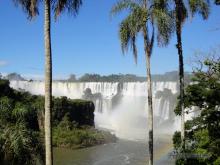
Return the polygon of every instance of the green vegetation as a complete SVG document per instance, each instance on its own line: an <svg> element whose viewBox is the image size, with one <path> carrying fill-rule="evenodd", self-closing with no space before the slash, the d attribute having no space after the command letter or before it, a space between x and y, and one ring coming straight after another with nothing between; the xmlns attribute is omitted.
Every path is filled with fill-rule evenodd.
<svg viewBox="0 0 220 165"><path fill-rule="evenodd" d="M147 80L143 77L139 77L135 75L129 74L124 75L122 74L114 74L106 76L102 76L98 74L85 74L79 78L78 81L81 82L122 82L139 81L145 81Z"/></svg>
<svg viewBox="0 0 220 165"><path fill-rule="evenodd" d="M109 142L115 142L116 140L116 138L109 133L110 132L100 131L95 129L87 126L78 127L78 124L75 122L70 122L70 119L69 121L68 116L65 116L58 126L53 129L53 143L55 147L60 147L77 148L81 148L85 147L92 146Z"/></svg>
<svg viewBox="0 0 220 165"><path fill-rule="evenodd" d="M70 122L76 122L79 126L83 125L94 126L94 112L95 108L93 103L91 101L79 100L73 100L69 99L66 97L63 97L59 98L53 98L53 104L52 109L53 109L52 113L53 125L56 126L57 126L62 119L67 115Z"/></svg>
<svg viewBox="0 0 220 165"><path fill-rule="evenodd" d="M9 87L9 80L0 80L0 162L4 164L10 163L16 165L31 164L35 164L40 161L43 165L44 159L44 143L43 139L44 135L44 97L33 95L27 92L22 92L16 91ZM116 140L114 136L107 132L99 131L94 128L94 105L91 101L77 100L72 100L65 97L52 99L52 112L53 139L54 141L53 146L58 147L81 148L115 141Z"/></svg>
<svg viewBox="0 0 220 165"><path fill-rule="evenodd" d="M20 165L27 164L36 164L37 160L43 162L44 153L44 149L42 141L41 134L39 131L37 121L37 116L31 104L33 98L29 94L25 93L21 93L13 90L9 87L9 82L5 80L0 80L0 162L4 164L10 163L11 164L16 164Z"/></svg>
<svg viewBox="0 0 220 165"><path fill-rule="evenodd" d="M185 124L185 130L186 128L185 137L185 146L181 145L181 139L180 132L176 132L174 135L173 140L174 145L177 156L176 164L212 164L216 165L220 163L220 113L220 60L219 58L214 60L207 59L203 62L203 68L197 71L192 79L194 83L188 86L186 89L184 100L184 104L185 108L189 108L196 107L199 112L199 115L191 120L188 120ZM181 115L181 110L178 105L175 110L175 114ZM185 110L185 113L193 113L192 110Z"/></svg>

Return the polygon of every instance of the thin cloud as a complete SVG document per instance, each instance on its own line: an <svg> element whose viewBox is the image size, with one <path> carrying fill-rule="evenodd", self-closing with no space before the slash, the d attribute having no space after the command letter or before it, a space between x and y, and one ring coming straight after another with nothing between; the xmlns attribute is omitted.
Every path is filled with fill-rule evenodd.
<svg viewBox="0 0 220 165"><path fill-rule="evenodd" d="M0 60L0 67L8 65L8 62L3 60Z"/></svg>

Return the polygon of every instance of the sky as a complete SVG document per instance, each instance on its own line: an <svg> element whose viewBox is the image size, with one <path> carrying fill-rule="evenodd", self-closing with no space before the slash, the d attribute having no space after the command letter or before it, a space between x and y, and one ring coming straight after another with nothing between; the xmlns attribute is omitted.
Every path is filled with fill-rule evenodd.
<svg viewBox="0 0 220 165"><path fill-rule="evenodd" d="M142 76L146 76L146 65L143 47L143 40L141 34L137 41L138 49L138 62L136 66L132 54L129 52L123 56L118 35L118 29L120 21L124 18L124 13L113 18L110 17L110 11L113 4L115 4L116 0L85 0L81 8L78 16L74 17L66 13L60 16L57 21L52 20L51 28L53 68L53 74L54 78L64 78L73 73L78 77L86 73L95 73L103 75L116 74L120 73L124 74L128 73ZM7 73L16 72L27 77L36 78L43 78L44 72L44 55L43 6L40 6L40 15L31 21L27 19L27 15L23 12L21 8L14 5L12 0L0 0L0 18L1 22L0 31L0 73L6 74ZM213 47L220 45L220 30L216 30L220 25L220 7L212 6L211 13L209 18L206 22L199 16L195 16L192 20L188 20L184 25L183 32L183 44L185 68L186 71L191 71L191 66L189 62L193 57L196 50L206 51ZM159 47L155 44L151 60L151 68L153 74L162 74L169 71L178 70L178 57L177 50L175 46L177 36L173 35L169 45L164 48Z"/></svg>

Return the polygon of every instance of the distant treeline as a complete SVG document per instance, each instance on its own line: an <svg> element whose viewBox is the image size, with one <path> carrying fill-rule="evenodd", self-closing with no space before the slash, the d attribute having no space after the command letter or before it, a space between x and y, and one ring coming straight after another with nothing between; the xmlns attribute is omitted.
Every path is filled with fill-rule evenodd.
<svg viewBox="0 0 220 165"><path fill-rule="evenodd" d="M142 82L146 81L146 77L134 75L135 74L118 74L104 75L104 76L97 74L89 74L87 73L77 79L75 75L73 73L68 79L64 80L60 80L58 81L76 82ZM178 81L178 73L177 71L173 71L171 72L167 72L164 74L156 74L152 75L152 80L155 81ZM188 81L190 80L191 76L191 74L189 73L185 73L185 80Z"/></svg>
<svg viewBox="0 0 220 165"><path fill-rule="evenodd" d="M66 82L142 82L146 81L146 77L134 75L135 74L115 74L107 75L91 74L87 73L78 78L76 78L76 75L72 74L66 79L61 79L55 81ZM178 81L178 73L177 71L173 71L171 72L167 72L163 74L156 74L152 75L152 80L155 81ZM4 77L4 79L22 81L33 81L31 80L27 80L20 75L20 74L15 73L11 73ZM185 81L189 82L191 78L191 74L189 73L185 73Z"/></svg>

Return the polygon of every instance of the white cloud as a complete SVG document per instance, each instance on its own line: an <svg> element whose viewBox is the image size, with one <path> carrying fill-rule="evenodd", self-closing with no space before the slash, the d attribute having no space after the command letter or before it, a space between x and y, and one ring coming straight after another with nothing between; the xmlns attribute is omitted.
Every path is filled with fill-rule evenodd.
<svg viewBox="0 0 220 165"><path fill-rule="evenodd" d="M0 67L5 66L9 63L8 62L3 60L0 60Z"/></svg>

